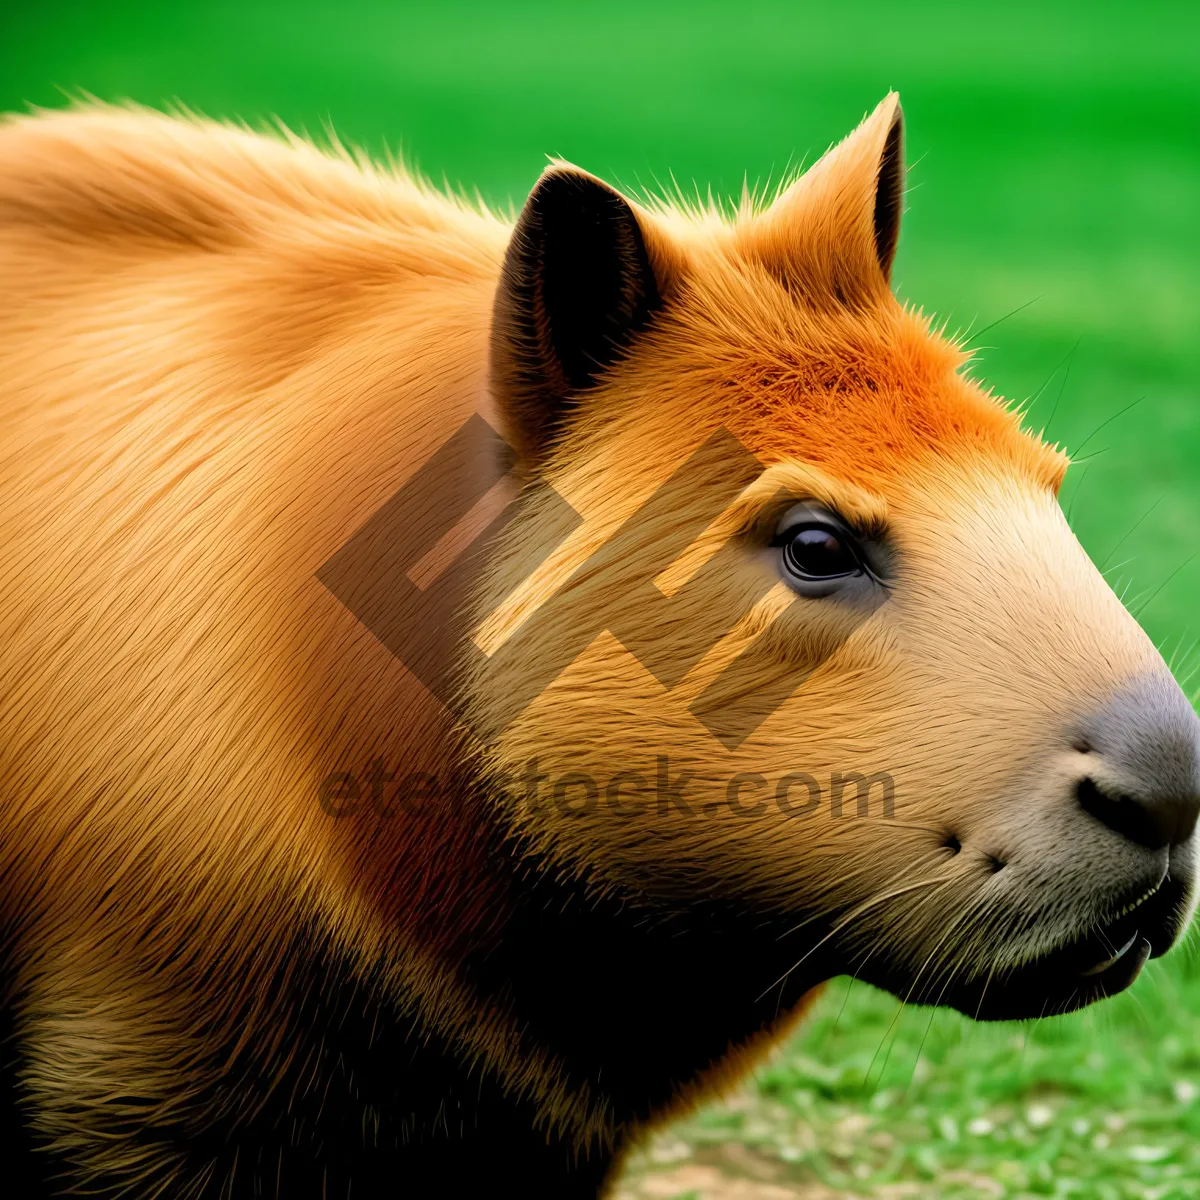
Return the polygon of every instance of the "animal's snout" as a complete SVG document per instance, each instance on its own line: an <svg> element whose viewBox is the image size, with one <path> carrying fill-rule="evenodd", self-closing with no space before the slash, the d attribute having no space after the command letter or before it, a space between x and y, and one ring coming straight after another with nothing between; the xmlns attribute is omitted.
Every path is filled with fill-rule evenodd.
<svg viewBox="0 0 1200 1200"><path fill-rule="evenodd" d="M1082 724L1076 734L1074 747L1085 759L1075 790L1081 808L1112 830L1135 843L1153 850L1179 845L1192 836L1200 809L1200 721L1175 681L1166 671L1142 677L1115 694L1104 707Z"/></svg>

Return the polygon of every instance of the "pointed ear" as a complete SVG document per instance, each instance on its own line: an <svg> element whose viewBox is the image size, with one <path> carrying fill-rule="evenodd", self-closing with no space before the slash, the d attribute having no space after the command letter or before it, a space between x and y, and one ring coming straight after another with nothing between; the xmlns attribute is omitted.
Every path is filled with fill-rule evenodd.
<svg viewBox="0 0 1200 1200"><path fill-rule="evenodd" d="M549 167L532 191L518 220L506 256L494 308L491 349L491 387L506 423L505 435L523 461L536 465L570 413L623 355L637 334L647 327L661 303L662 255L653 253L649 218L612 188L587 173L568 166Z"/></svg>
<svg viewBox="0 0 1200 1200"><path fill-rule="evenodd" d="M852 134L824 155L809 171L779 196L773 205L744 228L744 244L749 253L787 281L815 299L825 296L850 304L880 295L888 289L897 244L904 189L903 120L898 96L891 92Z"/></svg>

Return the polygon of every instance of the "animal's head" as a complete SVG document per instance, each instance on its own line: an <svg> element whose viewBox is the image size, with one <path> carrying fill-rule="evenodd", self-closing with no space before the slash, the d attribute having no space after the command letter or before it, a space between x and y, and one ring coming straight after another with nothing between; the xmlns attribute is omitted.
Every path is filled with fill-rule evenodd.
<svg viewBox="0 0 1200 1200"><path fill-rule="evenodd" d="M493 328L493 398L531 482L483 588L479 642L495 657L471 685L472 712L493 735L490 759L512 822L547 856L605 886L683 908L702 895L821 932L828 962L907 995L985 1016L1033 1015L1075 1007L1120 989L1178 937L1192 906L1195 819L1200 802L1200 724L1155 649L1074 538L1056 500L1067 459L1020 427L1017 416L964 374L964 355L894 298L888 285L903 196L901 112L894 96L762 212L747 203L736 219L642 207L567 165L548 169L523 209L507 258ZM572 529L563 500L583 519Z"/></svg>

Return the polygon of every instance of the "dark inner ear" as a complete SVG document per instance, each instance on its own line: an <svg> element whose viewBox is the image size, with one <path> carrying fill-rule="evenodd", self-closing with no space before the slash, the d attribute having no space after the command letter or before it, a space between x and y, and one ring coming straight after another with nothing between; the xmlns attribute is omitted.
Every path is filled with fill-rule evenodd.
<svg viewBox="0 0 1200 1200"><path fill-rule="evenodd" d="M507 253L495 305L492 340L492 382L494 394L508 418L509 434L521 456L536 458L560 428L572 404L617 361L660 304L659 288L636 213L621 195L598 180L569 168L555 168L546 173L532 192L520 216Z"/></svg>
<svg viewBox="0 0 1200 1200"><path fill-rule="evenodd" d="M902 113L898 105L885 142L880 162L874 210L874 233L878 259L885 278L889 280L897 244L904 189L903 128Z"/></svg>

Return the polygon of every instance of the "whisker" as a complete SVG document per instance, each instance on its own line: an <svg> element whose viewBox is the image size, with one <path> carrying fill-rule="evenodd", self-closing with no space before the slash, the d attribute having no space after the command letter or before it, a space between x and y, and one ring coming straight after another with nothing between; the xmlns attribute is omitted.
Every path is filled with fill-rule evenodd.
<svg viewBox="0 0 1200 1200"><path fill-rule="evenodd" d="M923 887L934 886L953 876L922 880L869 899L844 917L822 938L813 946L790 968L761 992L755 1000L761 1000L774 988L781 985L816 951L849 924L877 905ZM806 922L794 927L793 931L802 927Z"/></svg>
<svg viewBox="0 0 1200 1200"><path fill-rule="evenodd" d="M909 1004L919 982L920 976L924 969L924 964L898 1006L896 1014L884 1035L868 1067L863 1086L867 1089L875 1062L887 1041L888 1034L895 1028L900 1019L903 1009ZM945 941L953 927L961 918L961 913L943 932L938 944L927 960L925 966L934 957ZM897 1038L893 1038L891 1046L889 1046L875 1084L882 1080ZM921 897L920 905L924 905L933 898L932 896ZM883 939L879 938L877 944Z"/></svg>
<svg viewBox="0 0 1200 1200"><path fill-rule="evenodd" d="M1164 492L1146 511L1121 539L1113 546L1100 568L1102 572L1120 547L1128 540L1163 501L1167 497Z"/></svg>
<svg viewBox="0 0 1200 1200"><path fill-rule="evenodd" d="M1177 576L1200 555L1200 550L1191 555L1162 582L1138 609L1134 616L1138 620L1149 605L1163 590Z"/></svg>
<svg viewBox="0 0 1200 1200"><path fill-rule="evenodd" d="M1108 418L1097 427L1075 450L1073 456L1083 449L1099 432L1141 403L1146 399L1146 395L1142 395Z"/></svg>
<svg viewBox="0 0 1200 1200"><path fill-rule="evenodd" d="M1043 293L1013 309L1009 312L973 333L969 332L959 344L965 349L971 340L980 336L1044 298Z"/></svg>
<svg viewBox="0 0 1200 1200"><path fill-rule="evenodd" d="M896 1028L906 1007L905 1001L901 1000L897 1004L896 1011L877 1048L868 1066L862 1085L864 1092L868 1089L873 1068L878 1057L889 1037ZM896 1039L893 1038L886 1054L876 1082L876 1087L886 1070L887 1064Z"/></svg>
<svg viewBox="0 0 1200 1200"><path fill-rule="evenodd" d="M977 1020L981 1011L995 971L995 964L990 969L982 991L980 997L975 1014Z"/></svg>
<svg viewBox="0 0 1200 1200"><path fill-rule="evenodd" d="M1070 524L1074 507L1090 468L1090 462L1080 474L1079 479L1072 493L1065 515L1068 524Z"/></svg>
<svg viewBox="0 0 1200 1200"><path fill-rule="evenodd" d="M1076 341L1068 353L1054 370L1035 396L1031 404L1037 400L1062 367L1066 364L1066 371L1052 410L1049 418L1044 427L1044 431L1048 432L1056 414L1069 377L1074 357L1082 341L1082 334Z"/></svg>

